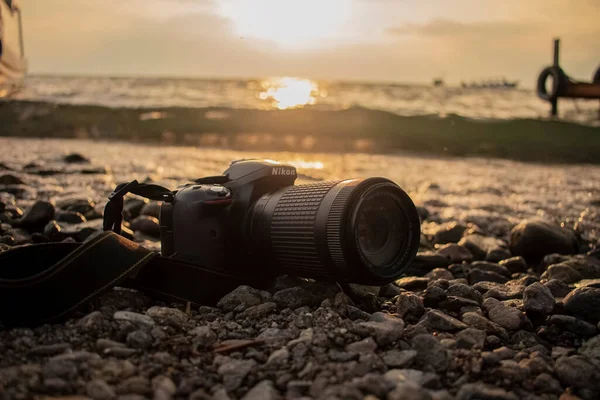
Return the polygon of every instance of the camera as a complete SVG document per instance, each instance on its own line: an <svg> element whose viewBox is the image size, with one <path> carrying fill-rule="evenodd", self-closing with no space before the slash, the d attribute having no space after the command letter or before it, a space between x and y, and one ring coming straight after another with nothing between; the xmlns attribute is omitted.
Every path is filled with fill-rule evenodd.
<svg viewBox="0 0 600 400"><path fill-rule="evenodd" d="M203 178L176 188L170 200L163 202L160 212L161 248L163 256L207 267L213 270L262 279L285 274L317 279L369 285L383 285L397 279L408 267L416 255L420 239L420 219L414 203L403 189L389 179L378 177L325 181L296 185L297 171L293 165L270 160L248 159L232 162L223 175Z"/></svg>

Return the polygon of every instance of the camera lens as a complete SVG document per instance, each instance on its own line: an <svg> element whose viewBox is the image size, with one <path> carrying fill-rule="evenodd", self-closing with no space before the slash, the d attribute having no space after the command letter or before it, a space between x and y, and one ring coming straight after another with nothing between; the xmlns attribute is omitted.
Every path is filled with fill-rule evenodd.
<svg viewBox="0 0 600 400"><path fill-rule="evenodd" d="M396 279L405 271L416 255L420 238L420 221L415 205L407 194L396 184L386 178L368 178L283 187L258 199L247 218L250 251L262 256L264 263L274 269L276 273L374 285L386 284Z"/></svg>

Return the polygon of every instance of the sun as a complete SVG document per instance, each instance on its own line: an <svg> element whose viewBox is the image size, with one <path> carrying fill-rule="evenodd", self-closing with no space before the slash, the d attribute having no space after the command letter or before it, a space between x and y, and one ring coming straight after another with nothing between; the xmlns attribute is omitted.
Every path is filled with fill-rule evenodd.
<svg viewBox="0 0 600 400"><path fill-rule="evenodd" d="M293 48L312 47L319 44L328 39L333 39L340 35L340 30L350 15L352 6L352 0L227 0L220 2L220 13L231 20L235 25L236 33L243 38L253 38L271 41L284 48Z"/></svg>

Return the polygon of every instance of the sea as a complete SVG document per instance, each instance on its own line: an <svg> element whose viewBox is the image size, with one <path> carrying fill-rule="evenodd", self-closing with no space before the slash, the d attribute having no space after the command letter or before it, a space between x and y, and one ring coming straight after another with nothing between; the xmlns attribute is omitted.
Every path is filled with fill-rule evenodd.
<svg viewBox="0 0 600 400"><path fill-rule="evenodd" d="M275 77L248 79L209 79L130 77L42 76L28 76L20 91L13 95L12 99L49 102L62 104L97 105L115 108L202 107L218 107L236 109L285 109L305 107L327 110L337 110L355 107L388 112L404 116L434 115L442 117L453 114L475 119L507 120L528 118L539 119L549 119L550 103L540 100L533 89L482 89L442 86L390 83L327 81L297 77ZM566 121L595 126L600 126L600 105L597 100L563 99L559 101L559 119Z"/></svg>

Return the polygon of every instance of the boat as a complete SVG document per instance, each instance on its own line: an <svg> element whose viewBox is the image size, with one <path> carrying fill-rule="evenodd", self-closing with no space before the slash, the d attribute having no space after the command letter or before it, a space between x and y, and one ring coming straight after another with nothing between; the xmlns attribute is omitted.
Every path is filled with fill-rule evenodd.
<svg viewBox="0 0 600 400"><path fill-rule="evenodd" d="M519 81L508 81L504 78L499 79L489 79L478 83L474 82L470 83L462 82L461 83L462 88L475 89L517 89Z"/></svg>
<svg viewBox="0 0 600 400"><path fill-rule="evenodd" d="M23 34L20 2L16 0L0 0L0 98L5 97L15 92L22 86L27 70L28 65L24 51Z"/></svg>

